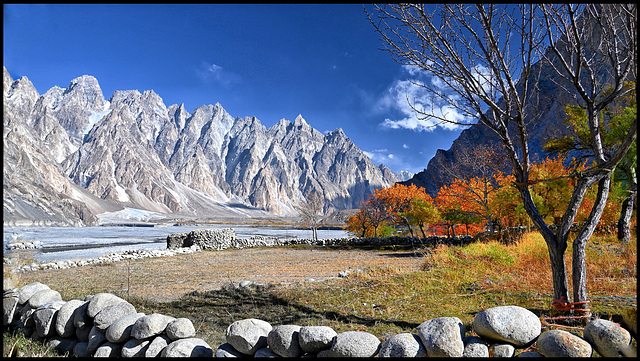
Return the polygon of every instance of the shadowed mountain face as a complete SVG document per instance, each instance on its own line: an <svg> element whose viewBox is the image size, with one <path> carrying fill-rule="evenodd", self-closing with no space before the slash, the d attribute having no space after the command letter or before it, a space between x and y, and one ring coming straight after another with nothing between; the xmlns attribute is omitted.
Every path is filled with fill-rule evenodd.
<svg viewBox="0 0 640 361"><path fill-rule="evenodd" d="M170 217L207 218L223 217L296 216L295 206L313 191L323 195L325 212L358 207L374 189L392 185L397 179L385 165L376 166L340 129L324 134L313 128L299 115L293 122L283 119L268 129L255 117L233 118L218 104L199 107L189 114L182 105L166 106L160 96L151 91L116 91L108 101L104 99L97 80L87 75L72 80L67 88L54 87L40 96L26 76L14 81L4 68L4 224L62 224L83 225L96 223L98 214L129 207L164 213Z"/></svg>
<svg viewBox="0 0 640 361"><path fill-rule="evenodd" d="M543 151L544 144L552 139L566 136L570 133L564 121L566 117L565 110L566 105L578 105L578 97L574 86L558 75L554 68L561 68L558 58L549 50L546 56L554 65L544 62L537 62L532 68L531 74L537 74L529 82L530 96L525 101L525 121L528 134L528 144L531 162L543 161L548 155ZM499 151L504 149L502 143L494 132L484 125L474 124L463 131L448 150L439 149L423 171L416 173L412 178L399 183L406 185L413 184L420 187L424 187L428 194L434 197L442 186L450 184L452 180L446 170L461 164L465 154L471 149L485 147ZM588 27L584 31L589 40L585 43L595 54L595 58L598 64L608 64L602 53L602 49L598 48L598 38L600 34ZM595 77L598 84L606 84L610 82L612 70L604 65L599 65L599 69ZM505 157L504 165L500 170L511 174L512 167L511 162ZM514 144L519 144L518 133L514 127L510 132ZM523 85L521 81L517 86L521 89ZM564 42L564 37L559 40Z"/></svg>

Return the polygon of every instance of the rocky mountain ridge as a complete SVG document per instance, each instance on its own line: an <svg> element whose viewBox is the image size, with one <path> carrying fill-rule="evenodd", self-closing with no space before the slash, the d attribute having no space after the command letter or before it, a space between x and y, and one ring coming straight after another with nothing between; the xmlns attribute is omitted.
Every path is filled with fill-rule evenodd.
<svg viewBox="0 0 640 361"><path fill-rule="evenodd" d="M300 115L293 122L283 119L268 129L256 117L234 118L219 104L202 106L189 113L182 104L166 106L160 96L151 90L140 92L136 90L117 91L106 101L97 81L93 76L84 75L72 80L67 88L53 87L41 96L27 77L13 80L5 68L3 72L4 116L4 170L3 216L4 224L39 224L84 225L97 224L97 215L129 207L165 214L169 218L190 218L296 216L295 206L313 191L325 198L324 213L356 207L375 189L392 185L397 179L385 165L376 166L340 129L324 134L311 127Z"/></svg>

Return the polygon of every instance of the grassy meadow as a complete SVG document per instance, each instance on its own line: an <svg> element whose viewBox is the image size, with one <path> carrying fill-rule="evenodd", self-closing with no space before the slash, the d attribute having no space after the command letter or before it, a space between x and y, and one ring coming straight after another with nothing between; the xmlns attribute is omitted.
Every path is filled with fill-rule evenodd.
<svg viewBox="0 0 640 361"><path fill-rule="evenodd" d="M338 333L353 330L370 332L382 340L391 335L403 332L416 332L417 325L431 318L443 316L457 316L470 329L475 314L482 309L503 305L517 305L528 309L540 316L549 317L552 313L552 287L550 267L546 245L538 232L524 234L515 244L505 245L495 241L478 242L463 246L440 246L435 248L418 250L423 260L421 270L408 270L392 266L367 268L350 274L347 278L305 283L297 286L276 285L253 288L222 287L220 291L194 292L183 295L179 300L167 302L154 302L147 299L129 299L139 312L149 314L154 312L191 319L197 331L197 336L205 340L214 348L225 342L224 335L227 326L237 320L248 318L260 318L272 324L325 325L334 328ZM591 301L590 307L594 316L620 322L622 314L636 309L637 283L637 240L635 236L629 244L622 244L613 236L596 236L592 237L587 246L588 290ZM4 353L9 350L26 355L49 355L22 336L4 333L3 337ZM64 300L76 297L78 290L58 289ZM571 245L567 251L567 267L570 273ZM18 286L34 281L25 275ZM577 328L567 330L582 335L578 323Z"/></svg>

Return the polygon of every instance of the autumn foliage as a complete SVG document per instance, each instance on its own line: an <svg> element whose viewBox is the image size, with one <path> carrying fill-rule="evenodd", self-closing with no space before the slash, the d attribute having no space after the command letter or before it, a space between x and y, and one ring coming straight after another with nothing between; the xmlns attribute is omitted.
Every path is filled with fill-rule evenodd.
<svg viewBox="0 0 640 361"><path fill-rule="evenodd" d="M424 188L413 185L406 186L399 184L374 191L367 201L363 202L359 211L347 220L346 230L358 237L387 236L394 234L421 237L432 235L444 236L471 235L486 231L499 232L505 228L532 225L523 207L519 192L514 185L514 177L495 170L491 176L465 178L457 178L448 185L441 187L435 200L426 193ZM575 171L586 168L586 163L578 165L568 161L564 156L553 157L532 165L530 187L535 203L548 224L559 224L575 183ZM624 192L616 191L623 185L614 182L608 202L599 224L598 231L605 233L614 232ZM595 190L589 190L580 208L575 222L580 223L586 219L596 197Z"/></svg>

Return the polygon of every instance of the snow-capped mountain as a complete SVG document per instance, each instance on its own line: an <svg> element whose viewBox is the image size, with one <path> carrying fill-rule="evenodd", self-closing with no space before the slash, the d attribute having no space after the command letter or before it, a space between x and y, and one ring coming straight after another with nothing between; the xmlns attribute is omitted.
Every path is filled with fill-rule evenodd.
<svg viewBox="0 0 640 361"><path fill-rule="evenodd" d="M283 119L268 129L255 117L235 118L226 112L220 104L201 106L190 113L181 105L166 106L159 95L150 90L141 93L137 90L117 91L106 101L97 80L93 76L84 75L72 80L67 88L54 87L40 96L26 76L14 81L4 68L4 224L96 224L98 214L115 211L128 207L166 214L168 218L214 218L219 217L296 216L295 206L313 191L321 194L325 201L325 212L358 207L374 189L392 185L397 179L385 165L377 166L339 129L324 135L312 127L299 115L293 122Z"/></svg>

